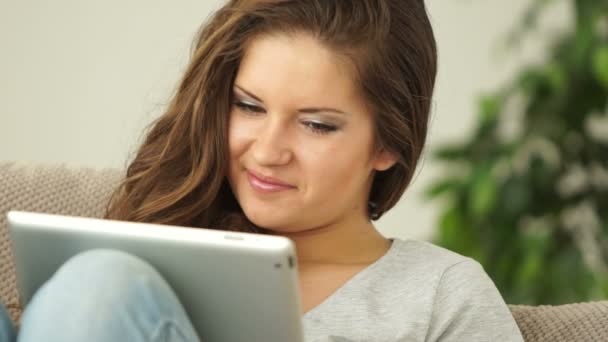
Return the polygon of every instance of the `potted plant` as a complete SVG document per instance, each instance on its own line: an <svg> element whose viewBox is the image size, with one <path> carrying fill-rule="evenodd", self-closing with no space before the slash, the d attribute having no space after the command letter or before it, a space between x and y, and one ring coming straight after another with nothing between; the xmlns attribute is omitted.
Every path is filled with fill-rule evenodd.
<svg viewBox="0 0 608 342"><path fill-rule="evenodd" d="M482 264L508 303L519 304L559 304L606 298L608 294L608 2L604 0L571 0L575 14L575 24L570 32L557 36L550 47L549 58L542 64L525 66L508 84L481 98L477 126L466 141L443 146L433 152L433 156L444 164L446 174L427 189L427 196L433 200L442 199L442 211L435 243L476 259ZM520 27L513 31L509 41L515 43L528 33L550 1L536 0L528 10Z"/></svg>

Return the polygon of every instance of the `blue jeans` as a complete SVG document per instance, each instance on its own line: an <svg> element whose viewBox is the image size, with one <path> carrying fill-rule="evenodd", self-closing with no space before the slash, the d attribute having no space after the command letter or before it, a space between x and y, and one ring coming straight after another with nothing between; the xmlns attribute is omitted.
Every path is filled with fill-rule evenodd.
<svg viewBox="0 0 608 342"><path fill-rule="evenodd" d="M63 342L78 341L98 342L105 341L131 341L135 342L154 341L200 341L182 306L168 284L152 266L137 257L120 251L105 249L84 251L69 259L35 294L23 313L19 330L17 333L3 306L0 304L0 342L31 341Z"/></svg>

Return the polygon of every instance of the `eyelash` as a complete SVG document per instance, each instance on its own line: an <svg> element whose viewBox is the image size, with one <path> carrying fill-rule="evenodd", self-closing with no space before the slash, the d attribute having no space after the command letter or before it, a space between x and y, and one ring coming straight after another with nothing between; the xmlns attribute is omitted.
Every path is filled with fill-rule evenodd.
<svg viewBox="0 0 608 342"><path fill-rule="evenodd" d="M336 126L326 124L312 121L304 121L303 123L307 129L317 134L327 134L339 130ZM239 109L249 115L254 115L254 116L265 112L263 109L257 106L242 102L237 101L235 104Z"/></svg>

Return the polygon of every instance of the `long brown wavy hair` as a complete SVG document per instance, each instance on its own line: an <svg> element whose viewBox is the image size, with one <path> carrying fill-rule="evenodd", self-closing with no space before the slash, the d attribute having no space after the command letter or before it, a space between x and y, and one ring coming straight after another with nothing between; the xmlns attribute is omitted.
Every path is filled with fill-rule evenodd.
<svg viewBox="0 0 608 342"><path fill-rule="evenodd" d="M425 143L428 118L435 79L437 54L433 32L422 0L231 0L217 11L202 27L193 47L191 60L180 84L165 113L148 127L144 141L126 171L126 176L113 194L107 206L106 218L120 220L265 233L264 229L256 226L246 218L234 196L226 179L229 159L227 132L233 85L247 43L258 35L277 32L286 33L306 33L348 60L355 68L357 81L374 115L376 145L393 153L399 159L391 169L375 173L369 197L370 219L375 220L396 204L410 182Z"/></svg>

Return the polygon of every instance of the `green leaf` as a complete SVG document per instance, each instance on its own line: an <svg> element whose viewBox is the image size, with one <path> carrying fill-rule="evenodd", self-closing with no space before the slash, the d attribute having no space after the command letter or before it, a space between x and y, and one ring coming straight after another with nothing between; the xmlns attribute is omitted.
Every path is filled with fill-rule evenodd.
<svg viewBox="0 0 608 342"><path fill-rule="evenodd" d="M543 81L543 74L539 71L537 67L529 67L519 75L519 84L521 88L527 96L533 96L542 83Z"/></svg>
<svg viewBox="0 0 608 342"><path fill-rule="evenodd" d="M469 200L469 207L474 218L480 218L484 216L492 209L493 209L496 202L497 189L497 185L489 167L485 167L478 171L473 182L471 192L471 196Z"/></svg>
<svg viewBox="0 0 608 342"><path fill-rule="evenodd" d="M554 91L561 93L566 89L567 85L567 80L565 72L563 68L560 64L556 62L552 62L547 65L545 70L546 78L548 82Z"/></svg>
<svg viewBox="0 0 608 342"><path fill-rule="evenodd" d="M458 245L458 242L460 234L458 232L460 224L460 217L457 210L454 208L450 208L443 213L440 218L439 223L439 235L437 241L439 245L449 248L453 248Z"/></svg>
<svg viewBox="0 0 608 342"><path fill-rule="evenodd" d="M540 254L535 252L531 252L526 255L521 266L517 271L517 286L522 289L529 288L541 275L543 260Z"/></svg>
<svg viewBox="0 0 608 342"><path fill-rule="evenodd" d="M437 149L433 153L434 158L445 161L452 161L464 159L468 158L469 155L468 150L465 146L459 145L446 145Z"/></svg>
<svg viewBox="0 0 608 342"><path fill-rule="evenodd" d="M578 26L575 38L575 41L572 52L572 56L574 65L581 67L581 70L586 67L586 65L589 61L590 50L592 46L594 39L594 28L591 21L585 19L578 22Z"/></svg>
<svg viewBox="0 0 608 342"><path fill-rule="evenodd" d="M424 197L427 199L432 199L444 194L457 191L460 186L462 186L462 180L454 178L446 179L435 183L428 187L424 193Z"/></svg>
<svg viewBox="0 0 608 342"><path fill-rule="evenodd" d="M501 200L500 204L502 213L510 217L517 217L523 214L529 206L532 198L533 198L532 189L525 181L524 179L515 177L510 177L501 184Z"/></svg>
<svg viewBox="0 0 608 342"><path fill-rule="evenodd" d="M487 95L482 97L480 100L480 112L482 124L488 123L496 121L500 112L502 105L502 100L499 96Z"/></svg>
<svg viewBox="0 0 608 342"><path fill-rule="evenodd" d="M608 90L608 46L602 46L595 50L593 54L592 65L594 75L599 82Z"/></svg>

